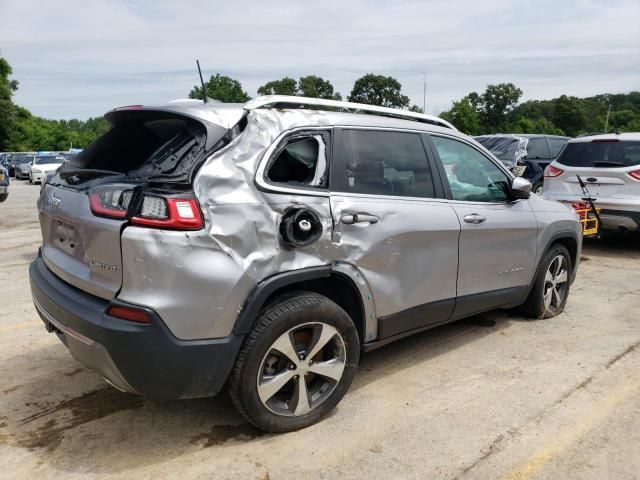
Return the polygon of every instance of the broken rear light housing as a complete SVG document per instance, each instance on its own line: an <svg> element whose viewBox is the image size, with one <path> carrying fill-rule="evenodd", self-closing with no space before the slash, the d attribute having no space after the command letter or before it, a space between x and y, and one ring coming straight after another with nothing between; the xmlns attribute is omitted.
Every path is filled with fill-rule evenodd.
<svg viewBox="0 0 640 480"><path fill-rule="evenodd" d="M134 200L134 189L129 186L114 186L99 186L89 192L89 201L91 210L95 216L117 219L128 219L131 225L141 226L154 228L180 230L200 230L203 226L203 219L197 202L192 193L180 194L162 194L155 192L140 191Z"/></svg>

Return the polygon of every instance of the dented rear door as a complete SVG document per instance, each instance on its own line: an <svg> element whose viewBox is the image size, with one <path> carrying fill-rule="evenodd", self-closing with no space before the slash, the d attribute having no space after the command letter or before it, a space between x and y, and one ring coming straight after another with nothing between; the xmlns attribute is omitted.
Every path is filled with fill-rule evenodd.
<svg viewBox="0 0 640 480"><path fill-rule="evenodd" d="M334 226L333 239L334 259L354 265L366 279L373 293L378 321L378 338L383 339L408 331L448 321L455 304L460 224L454 210L443 200L425 151L421 136L417 133L368 130L345 129L337 132L333 166L331 204Z"/></svg>

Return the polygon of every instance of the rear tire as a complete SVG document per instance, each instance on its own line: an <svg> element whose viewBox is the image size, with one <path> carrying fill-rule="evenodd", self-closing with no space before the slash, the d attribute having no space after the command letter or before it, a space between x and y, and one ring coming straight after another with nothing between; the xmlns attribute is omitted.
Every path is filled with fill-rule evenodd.
<svg viewBox="0 0 640 480"><path fill-rule="evenodd" d="M347 391L356 373L360 352L360 344L356 328L348 314L339 306L324 296L308 292L301 292L281 297L263 311L241 349L231 374L229 388L231 399L241 414L256 427L271 432L287 432L307 427L317 422L334 409Z"/></svg>
<svg viewBox="0 0 640 480"><path fill-rule="evenodd" d="M572 268L571 258L567 248L560 244L554 244L543 257L539 264L531 291L525 302L519 309L524 315L536 319L544 319L554 317L563 311L569 294Z"/></svg>

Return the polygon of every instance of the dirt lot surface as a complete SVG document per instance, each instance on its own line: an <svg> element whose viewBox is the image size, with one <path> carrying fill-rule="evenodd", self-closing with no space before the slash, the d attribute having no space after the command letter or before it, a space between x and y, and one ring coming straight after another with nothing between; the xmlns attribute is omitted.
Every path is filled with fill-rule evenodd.
<svg viewBox="0 0 640 480"><path fill-rule="evenodd" d="M586 242L583 261L564 314L546 321L528 321L510 312L496 312L419 334L365 356L350 392L328 419L301 432L268 436L248 426L234 410L225 393L218 398L157 404L117 391L75 361L54 335L47 334L31 303L27 269L41 242L35 203L39 188L15 180L8 200L0 208L0 478L236 478L245 479L336 478L605 479L640 479L640 237L625 236Z"/></svg>

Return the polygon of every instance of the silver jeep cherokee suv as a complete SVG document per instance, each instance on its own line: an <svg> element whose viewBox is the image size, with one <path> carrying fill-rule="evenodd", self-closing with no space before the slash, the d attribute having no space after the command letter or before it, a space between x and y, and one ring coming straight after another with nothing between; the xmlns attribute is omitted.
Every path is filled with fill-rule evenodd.
<svg viewBox="0 0 640 480"><path fill-rule="evenodd" d="M29 266L34 303L48 330L56 333L74 356L119 389L159 399L191 398L216 395L227 381L234 404L251 423L268 431L289 431L313 424L335 407L352 383L361 353L407 335L491 309L517 307L534 318L552 317L563 310L581 255L581 230L576 216L568 206L530 194L531 183L513 176L484 148L439 118L404 111L333 101L277 96L257 98L243 105L179 101L160 107L128 106L107 113L112 129L46 181L38 203L43 242L38 258Z"/></svg>

